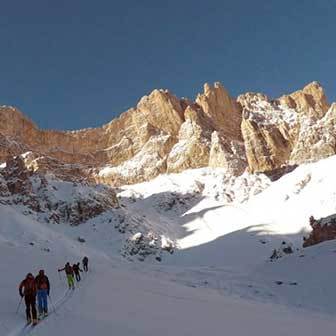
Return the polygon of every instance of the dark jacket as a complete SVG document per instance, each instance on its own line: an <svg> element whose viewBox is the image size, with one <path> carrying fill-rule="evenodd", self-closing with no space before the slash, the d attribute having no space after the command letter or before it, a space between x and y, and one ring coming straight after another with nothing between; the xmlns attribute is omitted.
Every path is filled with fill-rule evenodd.
<svg viewBox="0 0 336 336"><path fill-rule="evenodd" d="M42 275L40 274L36 276L35 279L37 290L47 290L49 295L50 289L50 285L48 277L46 275Z"/></svg>
<svg viewBox="0 0 336 336"><path fill-rule="evenodd" d="M34 277L31 275L27 275L26 279L24 279L21 283L19 287L19 293L21 297L26 296L36 296L37 290L36 283Z"/></svg>
<svg viewBox="0 0 336 336"><path fill-rule="evenodd" d="M70 264L66 264L64 268L63 268L58 271L66 271L64 272L68 275L74 275L74 272L72 266Z"/></svg>
<svg viewBox="0 0 336 336"><path fill-rule="evenodd" d="M81 270L79 264L75 264L72 266L74 273L78 274L79 272L83 272L82 269Z"/></svg>
<svg viewBox="0 0 336 336"><path fill-rule="evenodd" d="M82 261L84 265L87 265L88 263L88 258L86 257L84 257Z"/></svg>

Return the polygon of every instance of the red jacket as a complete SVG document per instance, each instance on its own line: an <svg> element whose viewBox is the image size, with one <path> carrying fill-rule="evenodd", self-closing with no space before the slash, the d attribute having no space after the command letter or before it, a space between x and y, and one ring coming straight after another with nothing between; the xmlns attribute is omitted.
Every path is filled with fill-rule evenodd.
<svg viewBox="0 0 336 336"><path fill-rule="evenodd" d="M19 287L19 290L20 296L36 296L37 291L36 284L35 280L33 276L29 276L31 277L28 277L22 281Z"/></svg>

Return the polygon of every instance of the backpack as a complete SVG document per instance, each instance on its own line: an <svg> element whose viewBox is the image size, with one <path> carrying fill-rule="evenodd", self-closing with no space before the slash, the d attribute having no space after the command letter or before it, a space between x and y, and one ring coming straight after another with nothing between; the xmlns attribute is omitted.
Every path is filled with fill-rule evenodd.
<svg viewBox="0 0 336 336"><path fill-rule="evenodd" d="M65 268L65 270L66 274L73 275L73 269L70 265L66 265Z"/></svg>
<svg viewBox="0 0 336 336"><path fill-rule="evenodd" d="M39 276L38 278L37 285L39 289L48 289L48 279L45 275L43 276Z"/></svg>
<svg viewBox="0 0 336 336"><path fill-rule="evenodd" d="M30 295L34 294L36 290L36 286L35 281L34 279L26 279L24 283L24 295Z"/></svg>

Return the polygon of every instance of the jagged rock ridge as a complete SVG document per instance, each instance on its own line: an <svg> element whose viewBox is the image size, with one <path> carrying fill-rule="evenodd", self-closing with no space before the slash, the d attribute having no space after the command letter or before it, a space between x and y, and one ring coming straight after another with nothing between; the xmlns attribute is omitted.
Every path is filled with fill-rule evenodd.
<svg viewBox="0 0 336 336"><path fill-rule="evenodd" d="M166 90L156 90L141 99L137 105L102 127L75 131L61 131L41 130L31 121L15 108L4 106L0 108L0 163L11 157L30 151L28 168L33 171L52 172L56 177L67 180L83 179L91 183L102 182L116 186L148 180L160 174L168 172L179 172L189 168L212 167L221 167L227 169L232 175L238 175L247 170L251 172L270 172L305 162L312 161L335 154L336 150L335 127L336 104L329 106L322 87L315 81L300 90L273 100L261 93L248 93L240 95L237 99L231 97L226 89L218 82L213 85L205 84L203 93L198 95L195 102L178 98Z"/></svg>

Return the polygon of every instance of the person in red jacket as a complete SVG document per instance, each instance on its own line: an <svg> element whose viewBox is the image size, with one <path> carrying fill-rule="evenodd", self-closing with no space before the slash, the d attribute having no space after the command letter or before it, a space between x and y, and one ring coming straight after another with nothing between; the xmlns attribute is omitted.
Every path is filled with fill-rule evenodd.
<svg viewBox="0 0 336 336"><path fill-rule="evenodd" d="M25 302L26 306L26 314L27 322L29 325L32 321L35 326L37 323L36 298L37 290L35 280L32 274L28 273L26 277L21 283L19 287L19 293L22 298L24 297Z"/></svg>

